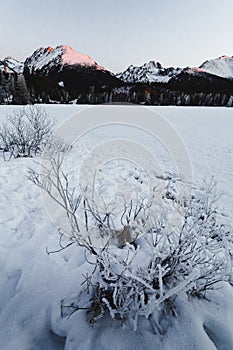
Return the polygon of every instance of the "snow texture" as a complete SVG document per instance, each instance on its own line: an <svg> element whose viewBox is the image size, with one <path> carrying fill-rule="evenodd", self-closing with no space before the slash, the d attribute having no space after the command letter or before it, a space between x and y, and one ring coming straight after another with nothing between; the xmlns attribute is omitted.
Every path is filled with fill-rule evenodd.
<svg viewBox="0 0 233 350"><path fill-rule="evenodd" d="M7 162L0 159L0 293L0 350L75 350L79 349L88 350L122 349L151 350L228 350L233 349L233 287L224 282L222 288L208 293L208 300L198 299L189 300L182 297L177 299L177 317L166 318L162 327L167 330L165 335L156 334L151 328L149 322L139 319L138 331L122 326L117 322L106 318L92 327L87 322L86 310L80 310L68 318L61 318L61 299L75 297L79 293L84 275L93 269L86 261L82 247L73 246L57 254L46 254L46 247L53 250L58 248L58 235L44 208L39 189L26 179L28 167L38 167L31 159L17 159ZM221 219L232 222L233 194L232 178L233 170L233 141L232 137L233 121L231 109L215 108L155 107L154 110L162 114L182 137L189 153L192 164L194 181L198 187L202 179L214 177L218 182L219 190L226 194L220 201L220 213L225 212ZM127 128L110 126L85 134L77 147L73 161L68 164L68 170L82 159L91 147L101 141L119 137L120 129L122 134L145 144L159 157L160 153L152 138L138 130L131 134ZM128 164L123 162L118 164L109 162L98 175L97 183L102 194L109 198L109 190L116 181L129 181L131 185L135 183L143 191L145 179L140 169L130 168ZM86 106L59 106L45 105L49 117L57 119L60 125L72 115L90 107ZM5 116L14 110L17 106L1 106L1 123ZM170 166L165 160L164 165ZM130 106L126 112L130 113ZM138 175L142 182L138 181Z"/></svg>

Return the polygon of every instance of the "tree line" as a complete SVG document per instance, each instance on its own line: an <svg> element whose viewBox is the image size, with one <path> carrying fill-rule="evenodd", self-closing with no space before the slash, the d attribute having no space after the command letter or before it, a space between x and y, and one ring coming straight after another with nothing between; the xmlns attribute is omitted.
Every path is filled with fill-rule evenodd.
<svg viewBox="0 0 233 350"><path fill-rule="evenodd" d="M74 94L50 79L30 73L26 71L22 74L0 71L0 104L10 104L19 105L47 103L66 103L89 104L118 103L127 103L153 105L166 105L189 106L222 106L233 107L233 95L229 92L194 92L178 90L170 90L163 87L153 87L143 84L134 84L128 85L124 84L120 87L116 87L110 88L106 86L102 87L97 87L91 85L78 93L74 97Z"/></svg>

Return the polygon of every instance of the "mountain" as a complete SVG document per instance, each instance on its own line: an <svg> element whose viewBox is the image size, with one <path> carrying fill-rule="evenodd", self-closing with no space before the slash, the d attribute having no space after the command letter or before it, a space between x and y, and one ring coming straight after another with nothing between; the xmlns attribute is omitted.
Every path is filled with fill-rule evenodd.
<svg viewBox="0 0 233 350"><path fill-rule="evenodd" d="M54 48L50 47L37 49L32 55L25 60L24 65L24 71L28 78L27 81L31 82L34 87L36 77L40 78L44 77L49 81L58 85L69 93L70 97L74 99L81 93L88 93L91 89L97 90L97 91L103 87L108 88L121 85L121 81L110 72L103 67L99 65L91 58L87 55L76 52L69 46L61 45Z"/></svg>
<svg viewBox="0 0 233 350"><path fill-rule="evenodd" d="M75 52L70 46L65 45L61 45L54 48L50 47L37 49L31 56L26 59L24 65L29 69L30 73L37 71L41 71L46 74L49 74L50 70L58 66L60 70L61 69L67 66L77 66L85 68L90 68L100 70L105 70L104 67L99 66L98 64L87 55Z"/></svg>
<svg viewBox="0 0 233 350"><path fill-rule="evenodd" d="M60 45L54 48L50 47L37 49L34 53L25 60L25 62L21 62L9 56L1 60L0 61L0 70L4 70L4 64L8 70L18 73L22 73L25 68L31 73L39 72L44 75L49 76L52 71L56 70L61 71L68 68L76 69L74 68L96 70L109 73L122 81L126 83L142 83L146 84L151 83L168 83L170 79L174 78L181 73L186 73L194 75L200 75L201 73L205 73L228 79L233 79L233 56L228 56L224 55L214 59L207 60L198 67L188 68L182 68L164 67L158 62L154 61L150 61L140 66L131 65L124 71L115 75L111 73L106 69L95 62L92 58L85 54L79 53L75 51L68 45Z"/></svg>
<svg viewBox="0 0 233 350"><path fill-rule="evenodd" d="M198 67L186 68L163 67L160 62L150 61L140 66L130 65L123 73L114 74L94 61L90 56L74 51L69 45L60 45L56 47L37 48L23 63L11 57L7 57L0 61L0 103L14 104L31 103L69 103L73 101L80 103L101 103L128 102L144 104L167 105L171 104L186 105L209 105L233 106L233 57L223 56L206 61Z"/></svg>
<svg viewBox="0 0 233 350"><path fill-rule="evenodd" d="M233 79L233 56L229 56L223 55L218 58L205 61L199 68L199 71L201 71L218 76L223 78L232 79Z"/></svg>
<svg viewBox="0 0 233 350"><path fill-rule="evenodd" d="M136 66L130 65L126 70L121 73L116 74L116 77L126 83L146 83L144 84L151 83L166 83L173 77L180 73L183 70L180 68L172 68L174 67L165 68L158 62L153 61L149 61L149 62L144 64L141 66Z"/></svg>
<svg viewBox="0 0 233 350"><path fill-rule="evenodd" d="M199 92L227 94L233 94L233 57L225 56L225 55L218 58L212 59L206 61L198 67L190 68L185 68L181 70L178 74L170 79L167 85L168 89L184 91L193 93L194 92Z"/></svg>
<svg viewBox="0 0 233 350"><path fill-rule="evenodd" d="M115 75L125 83L168 83L172 79L174 79L180 75L180 73L182 77L185 74L192 74L191 80L194 76L198 76L198 80L202 74L203 78L208 74L214 75L221 78L229 79L233 80L233 56L225 56L225 55L215 59L211 59L206 61L198 67L190 68L175 68L171 67L167 68L163 67L159 62L151 61L140 66L135 66L131 65L124 71ZM213 77L210 79L214 79Z"/></svg>
<svg viewBox="0 0 233 350"><path fill-rule="evenodd" d="M8 69L13 72L19 73L23 73L24 65L24 63L17 60L9 56L0 61L0 70L4 70L4 66Z"/></svg>
<svg viewBox="0 0 233 350"><path fill-rule="evenodd" d="M201 69L193 69L184 69L176 76L171 78L166 85L166 89L174 91L181 91L189 93L200 93L202 92L207 93L226 94L233 95L233 82L231 79L227 79L220 76L209 73Z"/></svg>

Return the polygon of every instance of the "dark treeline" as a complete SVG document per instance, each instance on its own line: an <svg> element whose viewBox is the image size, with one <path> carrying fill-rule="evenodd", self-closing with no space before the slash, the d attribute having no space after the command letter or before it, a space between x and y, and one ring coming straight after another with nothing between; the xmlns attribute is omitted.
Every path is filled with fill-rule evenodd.
<svg viewBox="0 0 233 350"><path fill-rule="evenodd" d="M193 92L189 85L178 85L180 89L176 89L176 86L167 86L160 84L152 86L144 84L130 84L128 85L123 83L119 87L119 81L116 87L104 85L104 86L92 84L90 79L89 85L77 84L75 92L70 88L66 88L51 79L47 77L25 71L24 74L10 73L0 72L0 104L16 104L55 103L99 104L106 103L127 103L153 105L202 106L222 106L233 107L233 94L232 89L224 87L219 92L216 86L209 91L205 82L202 92L200 84Z"/></svg>
<svg viewBox="0 0 233 350"><path fill-rule="evenodd" d="M173 91L165 89L157 89L140 86L141 87L128 87L116 88L109 91L83 93L78 95L77 103L88 104L117 103L127 103L151 105L159 105L164 106L168 105L187 106L222 106L233 107L233 94L228 93L220 94L222 93L204 92L192 92Z"/></svg>

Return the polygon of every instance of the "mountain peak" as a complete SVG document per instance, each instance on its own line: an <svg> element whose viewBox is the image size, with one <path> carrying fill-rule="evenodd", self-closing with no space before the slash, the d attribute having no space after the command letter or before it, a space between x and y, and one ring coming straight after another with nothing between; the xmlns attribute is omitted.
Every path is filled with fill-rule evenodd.
<svg viewBox="0 0 233 350"><path fill-rule="evenodd" d="M62 45L60 46L59 46L55 49L61 49L63 53L62 54L62 58L63 64L74 65L78 64L79 65L83 65L96 66L96 67L104 69L103 67L98 66L98 64L93 60L92 60L90 56L80 53L78 53L74 50L68 45Z"/></svg>
<svg viewBox="0 0 233 350"><path fill-rule="evenodd" d="M41 47L35 51L31 56L26 59L25 64L30 70L40 70L47 71L56 66L63 67L61 66L68 65L73 66L75 65L94 68L98 70L104 70L104 68L100 66L93 60L89 56L75 51L68 45L60 45L54 48L50 46L46 48Z"/></svg>
<svg viewBox="0 0 233 350"><path fill-rule="evenodd" d="M24 68L24 63L19 61L16 59L10 56L8 56L1 60L0 66L6 65L9 70L18 73L22 73Z"/></svg>
<svg viewBox="0 0 233 350"><path fill-rule="evenodd" d="M220 59L228 59L232 58L232 56L224 55L223 55L218 58Z"/></svg>
<svg viewBox="0 0 233 350"><path fill-rule="evenodd" d="M161 69L162 67L162 65L160 64L161 63L155 60L150 60L149 62L144 64L146 66L153 68Z"/></svg>
<svg viewBox="0 0 233 350"><path fill-rule="evenodd" d="M231 56L223 55L217 58L208 60L203 63L199 68L206 72L207 73L219 76L223 78L233 78L233 57Z"/></svg>
<svg viewBox="0 0 233 350"><path fill-rule="evenodd" d="M149 62L145 63L141 66L134 66L132 65L128 67L125 71L116 75L118 78L127 83L135 83L139 82L144 83L167 83L172 77L180 72L179 68L176 69L172 67L168 68L164 68L160 63L155 61L156 60L150 60Z"/></svg>

